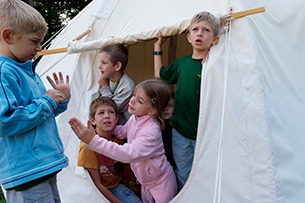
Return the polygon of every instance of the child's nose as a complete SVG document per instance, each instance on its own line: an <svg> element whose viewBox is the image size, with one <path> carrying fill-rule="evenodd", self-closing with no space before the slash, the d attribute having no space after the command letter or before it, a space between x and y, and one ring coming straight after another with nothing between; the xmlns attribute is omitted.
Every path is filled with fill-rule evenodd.
<svg viewBox="0 0 305 203"><path fill-rule="evenodd" d="M41 45L40 43L36 48L37 52L41 51L42 50Z"/></svg>
<svg viewBox="0 0 305 203"><path fill-rule="evenodd" d="M131 103L133 104L134 102L134 97L131 97L130 102Z"/></svg>

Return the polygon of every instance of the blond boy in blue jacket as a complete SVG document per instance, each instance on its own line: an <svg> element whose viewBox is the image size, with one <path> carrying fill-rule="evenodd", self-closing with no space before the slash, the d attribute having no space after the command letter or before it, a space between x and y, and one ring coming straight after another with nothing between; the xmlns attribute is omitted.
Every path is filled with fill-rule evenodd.
<svg viewBox="0 0 305 203"><path fill-rule="evenodd" d="M32 65L32 60L41 48L41 43L47 31L47 26L43 17L33 8L27 4L19 0L0 0L0 111L0 183L6 191L7 203L14 202L39 202L41 203L60 202L59 194L57 189L56 174L61 170L68 165L68 159L64 154L63 146L56 125L55 116L66 110L70 95L69 78L67 75L65 82L62 73L57 74L53 73L53 79L46 77L54 89L46 90L40 78Z"/></svg>

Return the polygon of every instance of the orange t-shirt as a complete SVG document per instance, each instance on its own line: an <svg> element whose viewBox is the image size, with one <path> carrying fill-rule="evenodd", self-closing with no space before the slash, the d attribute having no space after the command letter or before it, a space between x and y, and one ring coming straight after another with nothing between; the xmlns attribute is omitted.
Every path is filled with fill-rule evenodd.
<svg viewBox="0 0 305 203"><path fill-rule="evenodd" d="M87 169L94 169L99 170L100 174L101 182L104 186L110 189L115 187L120 183L121 177L117 175L114 166L115 161L103 155L89 149L88 149L86 144L82 142L81 142L78 155L78 165ZM119 144L123 144L123 141L116 138L113 141Z"/></svg>

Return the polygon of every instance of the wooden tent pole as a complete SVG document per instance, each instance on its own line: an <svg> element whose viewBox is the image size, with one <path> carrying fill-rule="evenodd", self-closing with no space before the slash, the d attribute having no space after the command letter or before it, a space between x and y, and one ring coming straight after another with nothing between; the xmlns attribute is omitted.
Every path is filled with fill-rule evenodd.
<svg viewBox="0 0 305 203"><path fill-rule="evenodd" d="M63 48L59 48L48 50L42 50L42 51L37 53L38 56L46 55L50 54L54 54L59 53L67 52L67 48L65 47ZM89 34L91 30L89 29L88 29L76 37L73 41L77 40L77 41L81 39L85 36Z"/></svg>
<svg viewBox="0 0 305 203"><path fill-rule="evenodd" d="M89 34L91 30L89 29L88 29L82 33L73 40L76 40L77 41L81 39L85 36Z"/></svg>
<svg viewBox="0 0 305 203"><path fill-rule="evenodd" d="M245 16L254 14L258 13L263 12L265 11L265 7L260 7L258 8L252 9L244 11L232 13L231 16L235 18L235 19L238 18L245 17Z"/></svg>

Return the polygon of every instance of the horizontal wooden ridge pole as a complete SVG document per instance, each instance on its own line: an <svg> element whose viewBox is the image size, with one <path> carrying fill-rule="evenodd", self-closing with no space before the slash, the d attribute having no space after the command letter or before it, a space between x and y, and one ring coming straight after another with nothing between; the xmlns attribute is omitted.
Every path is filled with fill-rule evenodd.
<svg viewBox="0 0 305 203"><path fill-rule="evenodd" d="M42 51L37 53L38 56L53 54L67 52L67 48L65 47L61 48L59 48L47 50L42 50ZM88 29L82 33L73 40L77 40L77 41L81 39L85 36L89 34L91 30L89 29Z"/></svg>
<svg viewBox="0 0 305 203"><path fill-rule="evenodd" d="M244 17L248 15L250 15L258 13L263 12L265 11L265 7L261 7L257 8L244 11L232 13L231 16L235 18L239 18Z"/></svg>
<svg viewBox="0 0 305 203"><path fill-rule="evenodd" d="M67 52L67 47L62 47L64 48L59 48L47 50L42 50L42 51L37 53L38 56L47 55L51 54L62 53Z"/></svg>

